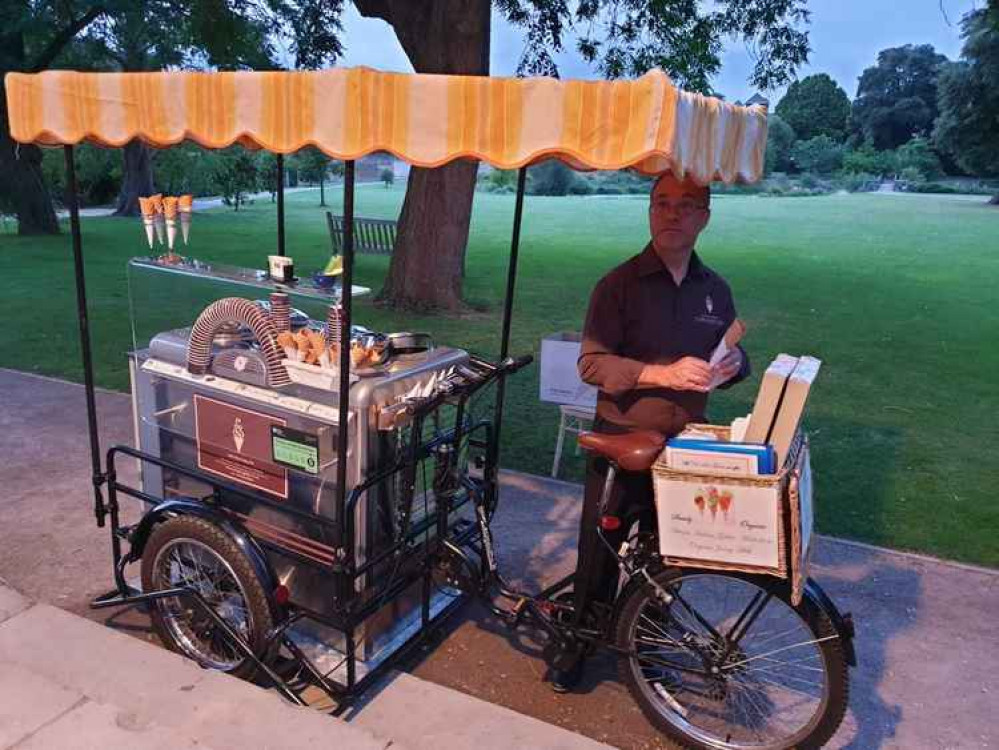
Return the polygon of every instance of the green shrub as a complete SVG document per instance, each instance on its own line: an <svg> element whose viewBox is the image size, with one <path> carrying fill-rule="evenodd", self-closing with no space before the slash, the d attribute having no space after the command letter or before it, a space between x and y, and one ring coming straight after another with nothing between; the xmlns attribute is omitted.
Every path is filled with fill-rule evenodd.
<svg viewBox="0 0 999 750"><path fill-rule="evenodd" d="M899 174L899 179L903 182L907 183L911 185L920 184L926 182L926 175L915 166L906 166Z"/></svg>
<svg viewBox="0 0 999 750"><path fill-rule="evenodd" d="M861 172L846 172L844 167L844 171L838 176L837 181L840 188L849 192L861 192L874 190L879 183L879 179L872 174Z"/></svg>

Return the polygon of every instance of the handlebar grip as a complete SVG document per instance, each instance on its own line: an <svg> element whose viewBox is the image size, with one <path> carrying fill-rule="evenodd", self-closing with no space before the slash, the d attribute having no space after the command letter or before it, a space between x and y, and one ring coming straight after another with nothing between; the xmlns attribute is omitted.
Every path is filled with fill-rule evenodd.
<svg viewBox="0 0 999 750"><path fill-rule="evenodd" d="M533 355L529 354L516 358L511 358L509 357L501 363L501 366L504 371L511 374L516 372L532 363L534 359Z"/></svg>

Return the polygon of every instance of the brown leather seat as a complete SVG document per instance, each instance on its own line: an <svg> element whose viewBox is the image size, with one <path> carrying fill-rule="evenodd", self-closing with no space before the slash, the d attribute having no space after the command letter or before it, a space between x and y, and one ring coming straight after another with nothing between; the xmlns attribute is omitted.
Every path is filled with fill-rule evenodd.
<svg viewBox="0 0 999 750"><path fill-rule="evenodd" d="M665 439L663 435L654 431L641 430L622 434L608 434L593 432L584 432L579 434L578 443L583 449L604 457L616 464L625 471L642 472L649 470L664 447Z"/></svg>

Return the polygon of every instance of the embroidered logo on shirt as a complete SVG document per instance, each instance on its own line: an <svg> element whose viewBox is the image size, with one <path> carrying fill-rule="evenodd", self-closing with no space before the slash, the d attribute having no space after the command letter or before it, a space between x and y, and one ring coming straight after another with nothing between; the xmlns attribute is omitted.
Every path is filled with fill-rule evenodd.
<svg viewBox="0 0 999 750"><path fill-rule="evenodd" d="M713 312L713 301L711 295L706 295L705 300L705 307L709 315Z"/></svg>

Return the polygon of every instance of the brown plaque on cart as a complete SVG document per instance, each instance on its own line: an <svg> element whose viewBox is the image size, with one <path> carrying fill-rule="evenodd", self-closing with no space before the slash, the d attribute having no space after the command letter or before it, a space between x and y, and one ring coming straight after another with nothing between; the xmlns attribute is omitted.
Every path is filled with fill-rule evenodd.
<svg viewBox="0 0 999 750"><path fill-rule="evenodd" d="M194 395L198 464L199 468L234 482L287 500L288 482L287 470L272 461L271 446L271 426L286 426L285 420L201 396Z"/></svg>

